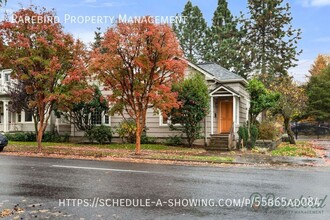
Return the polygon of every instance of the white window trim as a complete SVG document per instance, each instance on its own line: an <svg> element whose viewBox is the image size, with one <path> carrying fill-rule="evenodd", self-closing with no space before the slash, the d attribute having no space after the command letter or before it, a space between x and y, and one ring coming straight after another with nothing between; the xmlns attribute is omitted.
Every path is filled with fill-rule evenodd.
<svg viewBox="0 0 330 220"><path fill-rule="evenodd" d="M111 116L108 114L107 114L109 118L109 122L107 125L105 122L105 117L106 115L104 111L101 113L101 124L92 124L95 126L105 125L106 126L111 126ZM90 112L89 117L91 117L91 113Z"/></svg>
<svg viewBox="0 0 330 220"><path fill-rule="evenodd" d="M163 120L163 116L160 110L159 113L159 126L163 127L167 127L170 125L168 123L164 123ZM168 121L170 120L169 118Z"/></svg>
<svg viewBox="0 0 330 220"><path fill-rule="evenodd" d="M159 112L159 126L162 127L168 127L170 125L171 121L170 116L167 121L169 122L165 124L163 121L163 116L160 110ZM182 125L180 124L173 124L174 127L178 127Z"/></svg>

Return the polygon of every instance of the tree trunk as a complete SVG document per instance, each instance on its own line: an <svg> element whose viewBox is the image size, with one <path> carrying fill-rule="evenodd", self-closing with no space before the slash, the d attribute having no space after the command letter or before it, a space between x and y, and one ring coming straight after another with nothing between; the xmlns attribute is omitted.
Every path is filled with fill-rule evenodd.
<svg viewBox="0 0 330 220"><path fill-rule="evenodd" d="M286 132L287 132L290 144L296 144L294 136L294 134L291 129L290 123L290 119L288 118L284 118L284 124Z"/></svg>
<svg viewBox="0 0 330 220"><path fill-rule="evenodd" d="M39 153L43 152L42 151L42 144L43 128L43 122L40 122L40 123L37 136L38 150Z"/></svg>
<svg viewBox="0 0 330 220"><path fill-rule="evenodd" d="M136 151L135 153L136 155L140 155L141 153L141 128L142 130L141 126L141 123L139 115L138 116L136 119Z"/></svg>

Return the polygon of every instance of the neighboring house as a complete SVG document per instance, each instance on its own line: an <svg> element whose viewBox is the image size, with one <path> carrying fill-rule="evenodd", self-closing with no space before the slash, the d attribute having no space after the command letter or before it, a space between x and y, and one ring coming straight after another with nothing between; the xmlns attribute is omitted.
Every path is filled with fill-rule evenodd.
<svg viewBox="0 0 330 220"><path fill-rule="evenodd" d="M248 111L250 102L248 93L246 89L247 82L245 79L214 63L207 63L196 65L188 62L188 66L185 75L188 76L196 72L203 75L209 88L210 100L210 111L208 115L202 123L202 136L204 136L204 142L215 149L219 149L220 144L231 145L231 141L237 140L237 133L239 126L246 122L248 118ZM25 131L33 131L33 124L31 116L24 113L11 113L8 109L10 102L10 98L6 95L5 88L10 83L9 70L2 70L0 75L1 79L0 90L0 106L1 117L0 132ZM146 128L146 132L148 136L164 139L176 135L182 135L177 131L171 131L169 128L170 119L162 116L161 112L155 113L151 108L147 113ZM74 126L61 119L56 119L55 116L50 119L48 130L54 128L60 133L67 133L73 136L83 136L84 132L75 130ZM118 127L119 123L124 119L119 115L109 116L103 112L91 116L93 119L93 124L105 124L112 127Z"/></svg>

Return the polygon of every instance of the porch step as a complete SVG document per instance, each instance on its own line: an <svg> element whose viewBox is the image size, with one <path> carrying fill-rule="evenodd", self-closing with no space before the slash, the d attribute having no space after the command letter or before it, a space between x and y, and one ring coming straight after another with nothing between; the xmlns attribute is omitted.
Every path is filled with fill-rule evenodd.
<svg viewBox="0 0 330 220"><path fill-rule="evenodd" d="M212 137L211 138L209 146L205 149L210 150L228 151L229 149L229 144L228 137L229 139L229 134L214 134L210 136Z"/></svg>

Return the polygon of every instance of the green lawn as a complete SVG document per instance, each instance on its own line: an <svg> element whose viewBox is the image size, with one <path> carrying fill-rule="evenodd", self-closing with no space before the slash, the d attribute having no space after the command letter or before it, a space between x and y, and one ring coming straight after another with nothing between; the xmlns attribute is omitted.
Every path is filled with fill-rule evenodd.
<svg viewBox="0 0 330 220"><path fill-rule="evenodd" d="M114 143L101 145L99 144L86 144L66 143L59 143L47 142L43 142L42 145L44 148L53 147L91 147L105 149L115 149L134 150L135 148L135 144L122 144ZM142 143L141 148L145 150L171 150L190 151L194 151L195 149L183 147L177 147L169 146L161 144L143 144ZM26 142L10 141L8 146L27 147L32 148L36 148L38 143L34 142Z"/></svg>
<svg viewBox="0 0 330 220"><path fill-rule="evenodd" d="M276 156L295 156L299 157L303 156L310 157L316 157L317 155L314 149L308 143L304 142L297 142L297 144L295 145L291 145L287 143L283 143L275 150L271 151L271 155Z"/></svg>

